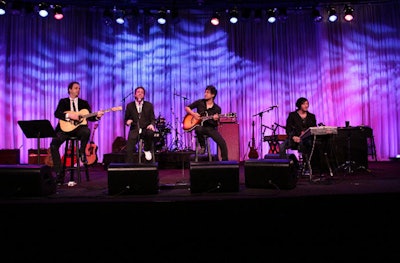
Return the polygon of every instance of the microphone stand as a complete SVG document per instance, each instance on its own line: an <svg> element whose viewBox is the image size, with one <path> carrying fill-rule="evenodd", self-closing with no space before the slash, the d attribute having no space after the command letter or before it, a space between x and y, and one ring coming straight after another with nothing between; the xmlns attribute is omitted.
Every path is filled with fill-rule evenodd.
<svg viewBox="0 0 400 263"><path fill-rule="evenodd" d="M132 90L129 94L124 97L121 101L123 104L123 127L124 135L124 139L126 139L126 131L125 122L124 117L125 119L125 113L126 107L125 102L128 97L134 93L134 90Z"/></svg>
<svg viewBox="0 0 400 263"><path fill-rule="evenodd" d="M188 98L182 95L175 92L174 91L174 96L181 97L179 98L183 99L183 104L186 105L186 100L187 102ZM186 143L186 144L184 148L184 150L190 150L190 148L187 143L187 142ZM193 134L189 133L188 132L188 136L190 136L190 138L186 138L189 139L185 141L190 141L191 141L192 137L191 139L191 135ZM176 134L178 133L177 130L177 128L176 129ZM183 145L183 142L180 143ZM176 128L177 126L177 125L176 123ZM182 106L181 108L183 108Z"/></svg>
<svg viewBox="0 0 400 263"><path fill-rule="evenodd" d="M266 111L268 113L270 111L274 108L276 107L274 106L272 106L268 108L263 110L260 112L251 116L255 117L258 116L260 117L260 128L261 136L263 133L263 125L262 123L263 115ZM261 153L260 155L263 159L263 137L262 135L261 137L261 142L260 153Z"/></svg>

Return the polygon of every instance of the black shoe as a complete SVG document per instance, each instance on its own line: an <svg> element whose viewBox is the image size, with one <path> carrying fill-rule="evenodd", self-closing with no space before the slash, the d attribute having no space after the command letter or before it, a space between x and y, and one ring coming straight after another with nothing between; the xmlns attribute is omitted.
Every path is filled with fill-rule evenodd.
<svg viewBox="0 0 400 263"><path fill-rule="evenodd" d="M59 185L63 185L64 183L64 178L63 174L59 173L56 173L56 184Z"/></svg>

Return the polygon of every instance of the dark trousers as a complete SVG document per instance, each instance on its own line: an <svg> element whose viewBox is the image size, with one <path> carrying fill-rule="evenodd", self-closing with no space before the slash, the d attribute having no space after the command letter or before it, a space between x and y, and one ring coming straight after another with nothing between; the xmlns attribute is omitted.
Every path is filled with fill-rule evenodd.
<svg viewBox="0 0 400 263"><path fill-rule="evenodd" d="M77 128L70 132L66 133L62 131L57 132L57 137L53 138L50 144L50 148L53 162L53 169L56 173L60 173L62 164L61 163L61 159L59 150L61 145L70 137L77 137L80 141L80 147L79 151L81 155L85 154L86 146L90 139L90 134L91 132L87 125L82 125L77 127Z"/></svg>
<svg viewBox="0 0 400 263"><path fill-rule="evenodd" d="M140 138L142 138L144 143L144 151L150 151L154 142L154 131L147 129L142 129L142 132L139 136L139 131L138 129L134 129L129 131L126 150L127 152L126 162L131 163L133 163L134 159L133 156L135 151L136 153L137 151L137 144Z"/></svg>
<svg viewBox="0 0 400 263"><path fill-rule="evenodd" d="M198 126L195 128L195 132L198 140L201 147L205 147L205 140L204 135L208 136L214 140L217 144L220 149L221 153L221 157L222 161L227 161L228 159L228 152L227 145L225 140L216 128L212 127L202 126Z"/></svg>

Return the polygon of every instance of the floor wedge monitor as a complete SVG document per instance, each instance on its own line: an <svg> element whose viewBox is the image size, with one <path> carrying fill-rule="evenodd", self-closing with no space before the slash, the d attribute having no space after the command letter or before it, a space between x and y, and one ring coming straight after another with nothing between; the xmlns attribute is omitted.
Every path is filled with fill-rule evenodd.
<svg viewBox="0 0 400 263"><path fill-rule="evenodd" d="M297 170L293 160L291 159L259 159L255 160L251 159L245 161L244 165L245 185L248 188L265 188L288 189L292 189L296 187L297 183Z"/></svg>
<svg viewBox="0 0 400 263"><path fill-rule="evenodd" d="M108 195L132 195L155 194L159 193L159 180L158 163L110 163L107 168L108 178Z"/></svg>
<svg viewBox="0 0 400 263"><path fill-rule="evenodd" d="M191 193L220 192L239 192L239 163L236 161L213 161L211 162L190 162L190 189Z"/></svg>
<svg viewBox="0 0 400 263"><path fill-rule="evenodd" d="M46 165L40 165L18 164L13 165L0 165L0 196L45 196L50 195L56 193L56 185L54 177L52 174L51 167Z"/></svg>

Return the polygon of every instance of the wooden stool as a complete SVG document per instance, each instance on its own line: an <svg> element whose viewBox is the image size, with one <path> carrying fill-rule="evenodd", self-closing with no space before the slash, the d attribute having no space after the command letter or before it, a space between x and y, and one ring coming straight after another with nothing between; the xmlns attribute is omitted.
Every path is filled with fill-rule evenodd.
<svg viewBox="0 0 400 263"><path fill-rule="evenodd" d="M210 162L212 161L212 157L211 153L210 148L209 136L204 135L205 140L206 144L205 150L207 151L209 163ZM196 137L196 141L195 158L195 162L198 162L199 151L200 145L197 136Z"/></svg>
<svg viewBox="0 0 400 263"><path fill-rule="evenodd" d="M66 141L64 157L63 158L63 165L62 170L65 176L66 171L70 171L70 181L74 183L74 173L76 170L77 174L77 180L79 184L81 181L81 172L85 170L86 177L86 181L89 181L89 175L88 166L86 163L82 169L80 165L81 163L79 155L79 139L76 137L69 137ZM69 159L71 163L67 163L67 159Z"/></svg>

